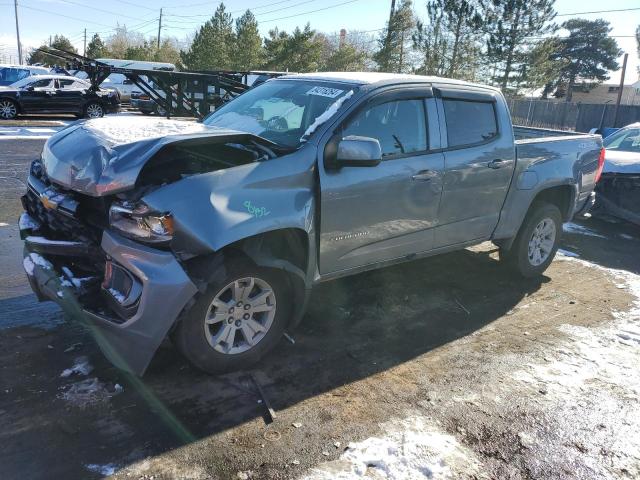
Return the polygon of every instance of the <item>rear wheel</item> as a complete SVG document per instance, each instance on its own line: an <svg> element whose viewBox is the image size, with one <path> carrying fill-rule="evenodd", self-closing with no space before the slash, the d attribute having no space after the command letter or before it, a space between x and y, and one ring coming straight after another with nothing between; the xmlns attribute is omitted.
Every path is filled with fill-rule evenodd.
<svg viewBox="0 0 640 480"><path fill-rule="evenodd" d="M519 273L525 277L534 277L542 274L548 267L552 261L558 249L562 228L562 219L560 211L557 206L547 203L537 203L532 206L523 223L510 250L508 251L501 250L501 257Z"/></svg>
<svg viewBox="0 0 640 480"><path fill-rule="evenodd" d="M85 116L88 118L99 118L104 116L104 108L100 103L96 102L90 102L85 108Z"/></svg>
<svg viewBox="0 0 640 480"><path fill-rule="evenodd" d="M245 368L254 364L265 354L273 348L280 339L289 321L291 309L291 295L286 277L280 271L258 267L241 261L237 261L229 268L220 267L213 277L218 279L210 283L206 292L197 298L195 303L177 326L173 334L174 343L184 356L199 369L215 374Z"/></svg>
<svg viewBox="0 0 640 480"><path fill-rule="evenodd" d="M18 109L16 103L9 99L2 99L0 102L0 118L6 120L15 119L18 113Z"/></svg>

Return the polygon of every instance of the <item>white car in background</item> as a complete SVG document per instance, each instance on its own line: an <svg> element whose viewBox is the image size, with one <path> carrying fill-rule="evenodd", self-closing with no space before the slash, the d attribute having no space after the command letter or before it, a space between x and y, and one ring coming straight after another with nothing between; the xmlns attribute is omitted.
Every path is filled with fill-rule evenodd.
<svg viewBox="0 0 640 480"><path fill-rule="evenodd" d="M33 75L44 74L50 73L50 69L46 67L25 65L18 65L0 64L0 87L5 86L9 86L17 82Z"/></svg>

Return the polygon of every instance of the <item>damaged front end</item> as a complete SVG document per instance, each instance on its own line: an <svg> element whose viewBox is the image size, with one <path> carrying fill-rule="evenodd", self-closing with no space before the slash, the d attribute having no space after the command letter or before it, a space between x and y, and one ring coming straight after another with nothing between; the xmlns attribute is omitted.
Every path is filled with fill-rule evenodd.
<svg viewBox="0 0 640 480"><path fill-rule="evenodd" d="M203 288L203 280L194 272L199 260L245 238L279 228L293 228L309 232L313 223L313 156L297 152L286 162L277 161L286 150L252 134L176 121L140 121L135 127L143 130L147 124L158 137L136 139L126 132L127 124L112 124L107 118L104 124L86 122L61 131L48 141L39 160L33 162L28 178L28 189L22 200L25 211L20 221L20 231L25 243L24 268L37 298L58 302L69 316L87 325L104 353L115 366L138 375L143 374L157 349L197 291Z"/></svg>
<svg viewBox="0 0 640 480"><path fill-rule="evenodd" d="M59 303L70 317L87 325L103 352L115 366L138 375L142 374L177 316L197 290L172 253L144 246L106 229L108 206L105 201L73 192L65 191L51 184L35 162L28 180L28 191L22 198L25 211L20 220L20 234L26 243L23 264L32 288L41 301L50 300Z"/></svg>

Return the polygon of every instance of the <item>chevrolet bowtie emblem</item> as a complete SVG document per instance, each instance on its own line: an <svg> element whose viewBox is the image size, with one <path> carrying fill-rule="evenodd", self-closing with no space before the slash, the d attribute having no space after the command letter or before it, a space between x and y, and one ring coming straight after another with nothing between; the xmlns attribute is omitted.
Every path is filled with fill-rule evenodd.
<svg viewBox="0 0 640 480"><path fill-rule="evenodd" d="M40 198L41 202L46 209L52 210L56 210L58 206L58 202L52 201L45 193L41 193L43 194L40 194Z"/></svg>

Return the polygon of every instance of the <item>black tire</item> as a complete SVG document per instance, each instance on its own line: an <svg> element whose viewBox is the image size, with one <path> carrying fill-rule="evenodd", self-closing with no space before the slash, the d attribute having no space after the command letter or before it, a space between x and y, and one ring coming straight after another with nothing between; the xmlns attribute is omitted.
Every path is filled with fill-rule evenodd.
<svg viewBox="0 0 640 480"><path fill-rule="evenodd" d="M227 266L219 265L211 278L217 278L210 282L206 291L196 297L195 302L182 317L172 334L172 340L177 349L198 369L211 374L219 374L247 368L255 364L280 341L291 317L293 295L286 277L281 271L259 267L241 259L235 259ZM210 344L205 333L205 318L216 295L234 280L253 276L267 283L272 289L275 295L275 314L270 326L262 338L245 352L231 354L219 352ZM244 334L240 333L240 340L245 339ZM225 327L223 319L219 328ZM208 328L218 328L214 325Z"/></svg>
<svg viewBox="0 0 640 480"><path fill-rule="evenodd" d="M87 118L99 118L104 117L105 113L104 106L99 102L92 101L92 102L87 103L84 109L84 116ZM92 114L92 112L100 112L95 115Z"/></svg>
<svg viewBox="0 0 640 480"><path fill-rule="evenodd" d="M19 110L18 104L14 101L10 99L6 98L2 98L0 101L0 120L12 120L18 117Z"/></svg>
<svg viewBox="0 0 640 480"><path fill-rule="evenodd" d="M553 204L540 202L532 205L511 247L508 251L500 249L500 258L508 264L511 268L524 277L531 278L541 275L546 270L553 260L558 249L562 231L562 217L559 208ZM537 264L535 259L530 256L529 247L536 229L544 220L552 222L555 230L552 247L546 257L541 263Z"/></svg>
<svg viewBox="0 0 640 480"><path fill-rule="evenodd" d="M154 112L147 110L141 110L141 112L143 115L147 115L148 116L152 114Z"/></svg>

